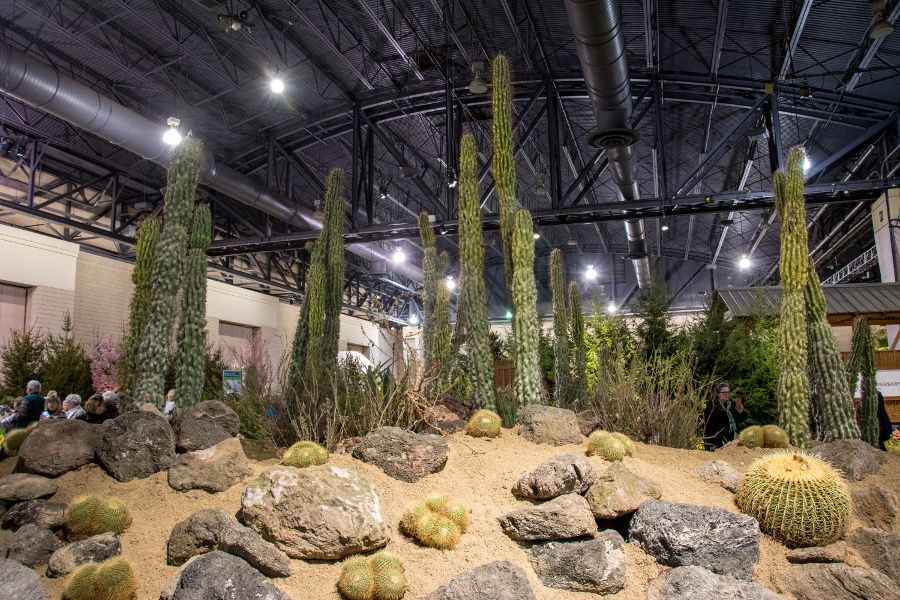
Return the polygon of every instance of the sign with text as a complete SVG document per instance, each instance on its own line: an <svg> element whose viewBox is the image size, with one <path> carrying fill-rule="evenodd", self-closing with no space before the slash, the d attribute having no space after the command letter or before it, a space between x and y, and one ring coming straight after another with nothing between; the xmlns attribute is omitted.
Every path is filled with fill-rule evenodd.
<svg viewBox="0 0 900 600"><path fill-rule="evenodd" d="M893 369L889 370L879 370L876 374L876 378L877 390L881 392L885 398L894 397L900 397L900 369ZM855 397L861 397L861 381L857 381L855 392Z"/></svg>
<svg viewBox="0 0 900 600"><path fill-rule="evenodd" d="M233 394L241 392L242 384L242 373L238 370L223 370L223 381L224 393L227 395Z"/></svg>

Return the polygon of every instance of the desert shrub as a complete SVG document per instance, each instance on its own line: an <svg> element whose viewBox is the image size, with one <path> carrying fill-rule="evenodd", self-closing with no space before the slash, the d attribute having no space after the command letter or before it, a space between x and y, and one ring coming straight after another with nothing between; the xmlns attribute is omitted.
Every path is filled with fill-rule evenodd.
<svg viewBox="0 0 900 600"><path fill-rule="evenodd" d="M75 393L86 399L92 394L92 382L91 363L83 347L76 342L72 333L71 319L68 314L64 317L63 331L62 335L47 335L45 342L45 355L42 369L43 373L42 390L63 390L66 394Z"/></svg>
<svg viewBox="0 0 900 600"><path fill-rule="evenodd" d="M16 397L22 393L28 381L33 380L43 380L43 361L46 343L45 337L39 332L32 329L22 331L12 331L11 335L0 351L0 361L2 365L0 372L0 395Z"/></svg>
<svg viewBox="0 0 900 600"><path fill-rule="evenodd" d="M591 314L586 319L585 327L586 363L586 375L589 388L597 385L601 374L601 362L609 353L614 353L623 360L630 361L636 343L630 331L624 318L618 314L612 315L607 314L603 306L598 302L593 302Z"/></svg>
<svg viewBox="0 0 900 600"><path fill-rule="evenodd" d="M500 416L502 421L503 427L508 428L515 427L518 409L518 404L516 400L512 386L507 386L496 391L496 398L497 412Z"/></svg>
<svg viewBox="0 0 900 600"><path fill-rule="evenodd" d="M240 433L247 438L257 440L270 439L272 435L270 424L267 414L269 407L272 403L271 391L273 372L269 358L267 345L258 331L254 331L247 348L241 349L237 354L237 363L243 373L241 393L228 395L225 401L238 415L240 422ZM221 388L221 369L216 365L219 375L219 385ZM214 354L207 362L217 360ZM207 374L211 381L212 373ZM221 360L221 351L217 356Z"/></svg>

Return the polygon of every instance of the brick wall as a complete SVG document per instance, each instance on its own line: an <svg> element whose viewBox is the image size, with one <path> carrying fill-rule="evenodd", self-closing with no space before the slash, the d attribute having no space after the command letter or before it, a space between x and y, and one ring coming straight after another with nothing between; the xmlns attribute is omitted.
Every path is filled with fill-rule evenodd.
<svg viewBox="0 0 900 600"><path fill-rule="evenodd" d="M121 338L127 326L130 299L133 291L133 285L131 281L132 263L83 252L79 252L76 269L73 322L76 340L87 347L97 339L111 336L116 340Z"/></svg>
<svg viewBox="0 0 900 600"><path fill-rule="evenodd" d="M47 333L57 335L62 333L65 318L67 314L71 317L74 325L74 307L75 291L67 290L46 286L36 286L28 289L26 316L26 326Z"/></svg>

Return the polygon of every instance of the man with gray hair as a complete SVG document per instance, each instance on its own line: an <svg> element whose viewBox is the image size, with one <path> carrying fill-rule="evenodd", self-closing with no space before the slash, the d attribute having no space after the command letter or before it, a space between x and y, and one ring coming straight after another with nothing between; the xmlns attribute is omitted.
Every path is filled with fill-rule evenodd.
<svg viewBox="0 0 900 600"><path fill-rule="evenodd" d="M87 414L81 404L82 398L77 394L69 394L65 399L63 403L63 409L66 419L76 419Z"/></svg>
<svg viewBox="0 0 900 600"><path fill-rule="evenodd" d="M39 421L41 413L43 412L45 400L41 393L41 382L32 379L26 386L26 395L16 405L13 413L5 417L0 421L0 425L12 429L24 428L33 423Z"/></svg>

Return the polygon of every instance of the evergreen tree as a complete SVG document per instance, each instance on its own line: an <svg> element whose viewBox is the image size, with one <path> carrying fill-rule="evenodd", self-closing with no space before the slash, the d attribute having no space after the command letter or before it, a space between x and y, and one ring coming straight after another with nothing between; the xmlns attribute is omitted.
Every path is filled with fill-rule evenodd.
<svg viewBox="0 0 900 600"><path fill-rule="evenodd" d="M554 333L554 397L558 407L567 408L569 397L570 356L567 330L568 322L566 308L566 290L564 282L563 256L561 250L557 248L552 250L550 257L550 274L552 297Z"/></svg>

